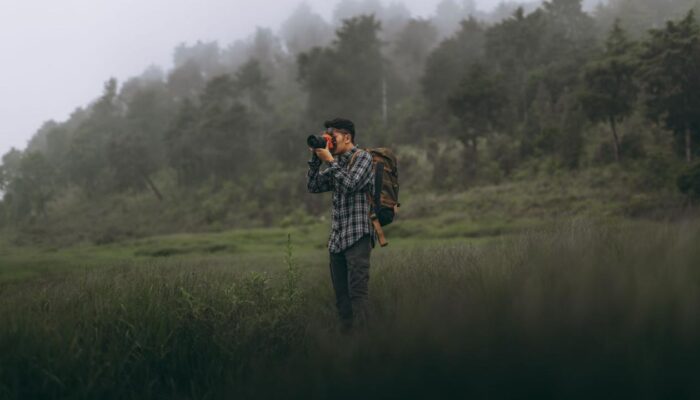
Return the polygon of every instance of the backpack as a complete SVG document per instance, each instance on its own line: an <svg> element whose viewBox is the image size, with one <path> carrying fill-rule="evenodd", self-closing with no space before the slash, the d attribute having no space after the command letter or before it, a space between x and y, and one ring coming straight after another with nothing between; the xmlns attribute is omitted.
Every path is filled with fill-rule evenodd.
<svg viewBox="0 0 700 400"><path fill-rule="evenodd" d="M370 215L379 239L380 245L383 247L388 244L385 239L381 227L392 223L400 205L398 201L399 188L397 162L397 159L391 150L386 148L366 148L365 151L369 152L372 157L372 167L374 178L374 193L368 193L371 208ZM360 152L356 152L350 162L349 167L353 165L355 158Z"/></svg>

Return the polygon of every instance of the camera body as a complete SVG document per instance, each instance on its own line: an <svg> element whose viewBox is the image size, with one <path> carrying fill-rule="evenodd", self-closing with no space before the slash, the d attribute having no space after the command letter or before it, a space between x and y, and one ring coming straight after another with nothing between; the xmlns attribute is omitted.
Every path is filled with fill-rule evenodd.
<svg viewBox="0 0 700 400"><path fill-rule="evenodd" d="M317 149L325 148L327 145L331 151L336 146L336 142L335 137L327 134L321 135L312 135L308 136L307 140L307 144L310 148Z"/></svg>

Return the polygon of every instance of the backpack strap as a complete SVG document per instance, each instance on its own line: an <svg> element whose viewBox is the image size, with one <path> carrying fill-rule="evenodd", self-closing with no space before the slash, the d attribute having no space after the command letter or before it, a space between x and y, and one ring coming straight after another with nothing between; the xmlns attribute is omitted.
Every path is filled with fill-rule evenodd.
<svg viewBox="0 0 700 400"><path fill-rule="evenodd" d="M384 234L383 230L376 214L370 211L370 218L374 227L379 243L381 247L385 247L389 244L388 243Z"/></svg>
<svg viewBox="0 0 700 400"><path fill-rule="evenodd" d="M360 150L364 150L359 148L358 147L358 151L354 151L356 152L351 156L350 162L348 164L348 169L351 169L353 165L360 153Z"/></svg>
<svg viewBox="0 0 700 400"><path fill-rule="evenodd" d="M383 175L384 163L380 162L376 164L375 168L382 168L379 174L375 169L375 184L374 186L375 190L374 197L371 193L367 192L368 201L370 205L369 216L375 230L380 246L384 247L388 245L382 228L377 216L381 204L380 200ZM358 149L353 155L349 163L349 168L350 170L360 152Z"/></svg>

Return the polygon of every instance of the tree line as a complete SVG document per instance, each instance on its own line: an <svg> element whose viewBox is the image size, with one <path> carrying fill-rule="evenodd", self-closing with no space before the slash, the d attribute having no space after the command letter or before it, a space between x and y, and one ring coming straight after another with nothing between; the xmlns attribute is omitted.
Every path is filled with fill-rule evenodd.
<svg viewBox="0 0 700 400"><path fill-rule="evenodd" d="M667 153L671 163L682 160L692 166L700 151L700 77L700 28L690 0L674 0L669 2L613 0L587 14L580 0L553 0L522 7L502 5L491 14L479 13L471 2L442 1L433 19L412 18L402 6L383 7L379 2L343 1L336 11L336 30L307 6L301 6L281 27L279 36L266 28L223 49L216 42L177 46L173 55L174 67L167 73L155 66L122 83L109 78L101 95L87 107L76 109L66 122L47 122L40 128L24 151L13 149L2 157L0 188L4 193L0 211L0 224L40 221L54 204L71 200L89 202L116 194L148 192L165 207L198 188L217 193L227 190L228 204L264 219L290 212L301 204L316 212L321 206L304 194L302 179L306 156L305 136L318 130L323 120L342 115L358 125L358 145L390 145L405 153L404 162L408 171L419 166L416 152L426 154L434 178L422 183L426 190L462 188L507 177L527 163L547 158L563 169L584 168L592 163L623 163ZM676 178L682 191L700 194L697 167ZM506 18L498 19L496 15L508 11ZM447 171L449 179L437 175Z"/></svg>

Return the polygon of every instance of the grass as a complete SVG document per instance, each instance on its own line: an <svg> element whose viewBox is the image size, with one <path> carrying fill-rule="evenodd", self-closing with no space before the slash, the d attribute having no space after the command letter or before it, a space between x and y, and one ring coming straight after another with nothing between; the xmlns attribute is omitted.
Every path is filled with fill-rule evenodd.
<svg viewBox="0 0 700 400"><path fill-rule="evenodd" d="M327 222L298 227L243 229L212 233L174 234L127 240L102 245L84 244L62 247L46 245L18 246L11 245L9 240L0 240L0 283L50 276L58 276L86 269L123 265L149 265L156 260L174 260L179 263L215 263L232 265L247 270L268 271L278 269L270 266L281 260L288 233L294 242L297 257L307 263L327 258L326 244L328 232ZM471 243L479 243L493 240L500 236L515 233L529 227L541 226L542 222L522 219L517 221L489 220L470 221L453 214L446 214L438 218L413 218L386 227L386 233L392 248L410 248L418 243L441 243L447 240L462 240L469 237Z"/></svg>
<svg viewBox="0 0 700 400"><path fill-rule="evenodd" d="M141 255L118 265L84 269L48 278L4 282L0 288L0 398L345 398L460 397L495 398L691 398L700 395L696 377L700 364L700 269L700 224L696 219L674 223L633 222L608 224L572 220L545 228L524 228L520 233L475 243L457 237L445 242L419 242L410 238L374 253L371 283L372 325L347 337L337 331L323 251L293 240L291 249L283 232L258 232L270 240L261 244L249 231L253 251L244 246L213 252L207 257ZM203 243L188 244L195 238L167 236L150 243L113 244L109 254L130 253L141 244L145 248L196 248L198 255L219 239L227 244L233 234L243 243L246 232L229 232ZM268 261L255 255L268 251Z"/></svg>
<svg viewBox="0 0 700 400"><path fill-rule="evenodd" d="M57 213L45 228L37 228L42 234L40 244L26 245L31 242L26 233L6 233L0 240L0 282L15 281L97 267L131 264L148 264L154 259L175 259L185 262L198 263L203 262L226 263L250 270L265 270L277 260L286 240L287 233L291 233L296 245L297 255L307 263L323 257L328 229L328 221L309 222L310 217L303 213L289 214L283 222L288 227L220 230L216 232L176 233L142 237L134 232L160 230L156 223L143 216L163 206L144 194L143 197L113 199L114 203L99 204L100 214L89 221L101 221L83 232L81 219L76 216ZM537 177L491 186L478 187L465 192L431 193L408 187L402 195L402 209L396 223L386 228L386 232L392 247L410 248L418 244L468 240L472 244L489 242L503 236L516 235L528 230L555 227L562 220L582 218L610 223L621 223L632 217L657 219L656 214L667 216L682 208L683 199L676 194L659 191L650 193L631 190L626 172L609 168L599 171L593 170L583 173ZM74 238L91 235L101 230L96 239L73 243ZM164 219L175 225L179 219L172 216ZM131 229L136 237L118 235ZM114 237L110 237L111 228L117 229Z"/></svg>
<svg viewBox="0 0 700 400"><path fill-rule="evenodd" d="M103 245L82 244L62 248L49 246L13 246L6 241L0 241L0 282L16 281L35 277L58 276L76 271L120 265L149 265L158 259L165 260L177 259L180 263L228 263L233 265L252 264L265 270L264 265L282 258L282 250L290 233L298 244L299 256L304 256L310 252L319 253L318 244L323 244L327 228L319 225L314 227L238 230L234 230L220 233L176 234L129 240Z"/></svg>
<svg viewBox="0 0 700 400"><path fill-rule="evenodd" d="M700 325L695 318L700 307L700 221L675 217L670 223L656 216L673 214L680 206L677 195L636 192L606 170L604 174L557 175L478 188L462 193L418 194L408 189L402 196L403 209L398 221L385 229L391 245L373 252L370 288L373 318L370 328L343 336L337 329L327 268L327 221L296 221L297 214L289 214L282 227L171 234L142 237L137 231L122 235L134 226L125 216L138 209L141 216L157 205L147 198L104 209L109 227L98 241L73 240L88 235L75 218L69 236L29 246L26 235L0 237L0 398L140 398L412 398L445 397L508 398L686 398L700 395L694 376L700 366ZM140 226L144 232L162 227Z"/></svg>

